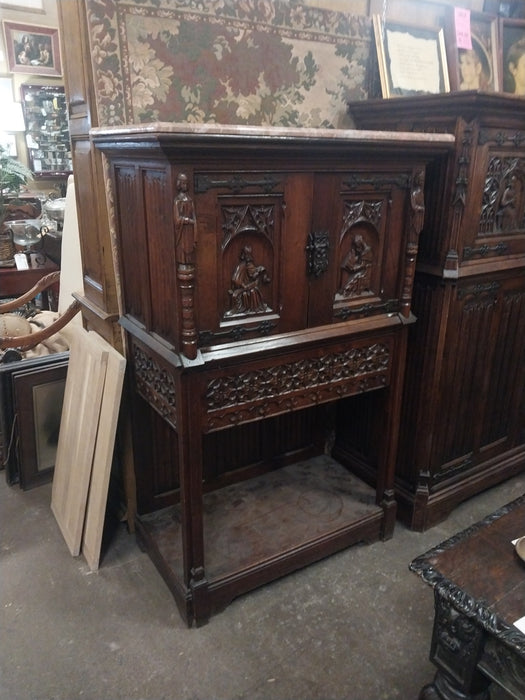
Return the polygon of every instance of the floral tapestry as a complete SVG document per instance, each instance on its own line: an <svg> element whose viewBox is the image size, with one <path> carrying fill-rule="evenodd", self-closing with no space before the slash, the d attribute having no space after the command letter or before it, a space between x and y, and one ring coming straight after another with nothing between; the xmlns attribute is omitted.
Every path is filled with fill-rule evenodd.
<svg viewBox="0 0 525 700"><path fill-rule="evenodd" d="M275 0L88 0L90 37L100 125L108 125L156 121L341 128L350 125L346 112L346 101L366 99L373 43L371 21L366 17L308 7L293 1Z"/></svg>

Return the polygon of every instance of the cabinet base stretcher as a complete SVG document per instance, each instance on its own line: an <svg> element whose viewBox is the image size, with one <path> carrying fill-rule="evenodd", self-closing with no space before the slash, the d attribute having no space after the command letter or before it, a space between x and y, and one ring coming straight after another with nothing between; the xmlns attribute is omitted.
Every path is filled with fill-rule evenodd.
<svg viewBox="0 0 525 700"><path fill-rule="evenodd" d="M203 611L196 609L191 587L184 585L180 510L177 505L137 518L137 534L139 543L148 553L169 587L187 624L205 622L208 616L225 608L233 599L246 592L359 542L373 542L385 536L383 530L385 515L383 507L375 503L375 491L326 454L205 494L203 501L206 573L206 602Z"/></svg>

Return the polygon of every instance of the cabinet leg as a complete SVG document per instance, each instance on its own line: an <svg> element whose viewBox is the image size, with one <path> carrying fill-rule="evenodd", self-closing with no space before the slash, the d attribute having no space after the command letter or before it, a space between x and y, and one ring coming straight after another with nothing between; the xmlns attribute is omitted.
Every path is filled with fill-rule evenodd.
<svg viewBox="0 0 525 700"><path fill-rule="evenodd" d="M486 687L474 693L465 693L459 688L444 674L438 670L433 682L423 687L419 695L418 700L490 700L490 693L489 689L490 681L487 679Z"/></svg>
<svg viewBox="0 0 525 700"><path fill-rule="evenodd" d="M208 582L204 574L204 568L200 567L191 571L192 577L190 582L190 586L192 598L192 607L194 620L197 627L204 625L209 621L210 613L210 609L208 591Z"/></svg>

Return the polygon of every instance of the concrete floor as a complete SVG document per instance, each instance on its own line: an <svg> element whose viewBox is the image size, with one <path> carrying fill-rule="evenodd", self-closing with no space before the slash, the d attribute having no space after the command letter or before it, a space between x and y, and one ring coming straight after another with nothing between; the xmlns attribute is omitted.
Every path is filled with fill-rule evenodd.
<svg viewBox="0 0 525 700"><path fill-rule="evenodd" d="M423 533L413 533L398 523L392 541L356 546L240 598L200 629L186 629L169 591L146 554L141 552L123 524L118 526L96 574L90 572L83 558L71 558L50 509L51 487L47 485L25 492L0 480L1 541L0 584L1 589L0 700L300 700L416 700L421 687L433 678L434 668L428 659L433 616L433 591L407 568L413 558L525 492L525 476L519 476L464 503L443 523ZM492 700L508 698L496 688Z"/></svg>

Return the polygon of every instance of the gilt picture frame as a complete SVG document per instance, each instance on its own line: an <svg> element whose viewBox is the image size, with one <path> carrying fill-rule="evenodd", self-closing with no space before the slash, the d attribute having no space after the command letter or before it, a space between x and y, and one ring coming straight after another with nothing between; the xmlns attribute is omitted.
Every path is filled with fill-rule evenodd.
<svg viewBox="0 0 525 700"><path fill-rule="evenodd" d="M525 96L525 20L499 17L500 66L502 78L502 92Z"/></svg>
<svg viewBox="0 0 525 700"><path fill-rule="evenodd" d="M373 22L382 94L384 98L409 95L446 93L450 91L450 86L444 36L444 31L440 27L416 26L397 21L387 20L383 22L379 15L373 15Z"/></svg>
<svg viewBox="0 0 525 700"><path fill-rule="evenodd" d="M451 91L479 90L489 92L496 92L501 91L501 76L499 56L499 31L498 20L496 16L485 13L470 11L470 30L472 49L458 48L455 27L453 7L450 11L445 27L445 36L450 84Z"/></svg>
<svg viewBox="0 0 525 700"><path fill-rule="evenodd" d="M3 27L6 50L7 65L10 72L15 73L58 77L62 75L62 64L58 29L54 28L4 20Z"/></svg>

